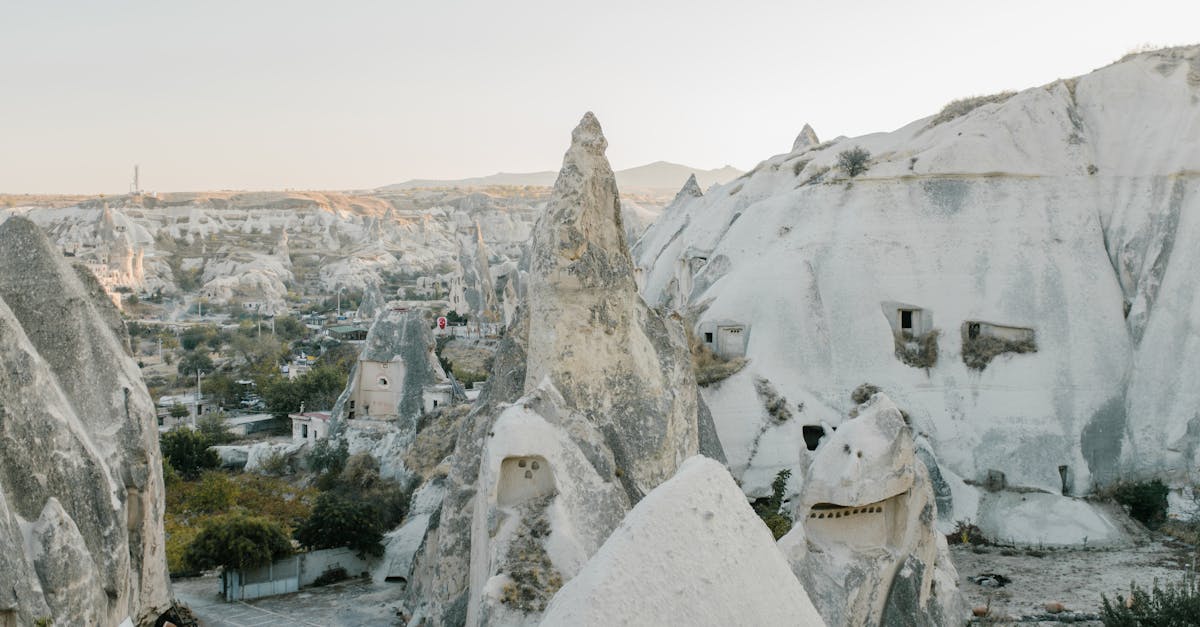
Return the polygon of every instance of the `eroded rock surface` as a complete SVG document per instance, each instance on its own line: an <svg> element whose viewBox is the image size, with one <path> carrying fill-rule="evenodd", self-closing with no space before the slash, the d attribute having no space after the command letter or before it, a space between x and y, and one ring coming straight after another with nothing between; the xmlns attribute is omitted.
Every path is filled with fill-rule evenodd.
<svg viewBox="0 0 1200 627"><path fill-rule="evenodd" d="M588 113L575 130L549 205L533 231L524 299L498 350L486 390L464 423L448 468L446 497L437 521L415 563L411 596L419 605L416 616L432 625L536 624L557 585L570 580L644 494L674 475L681 462L699 452L702 413L681 323L649 309L637 294L615 179L604 154L607 144L596 118Z"/></svg>
<svg viewBox="0 0 1200 627"><path fill-rule="evenodd" d="M34 224L20 217L0 223L0 579L0 623L33 624L36 618L51 617L59 624L115 625L128 618L138 625L152 623L170 606L163 537L163 483L154 408L136 366L127 352L122 323L100 291L84 283Z"/></svg>
<svg viewBox="0 0 1200 627"><path fill-rule="evenodd" d="M912 435L899 410L884 394L877 393L819 447L808 470L795 513L795 527L779 543L827 624L840 625L944 625L956 623L963 614L956 574L945 539L936 529L937 513L932 486L925 465L915 455Z"/></svg>

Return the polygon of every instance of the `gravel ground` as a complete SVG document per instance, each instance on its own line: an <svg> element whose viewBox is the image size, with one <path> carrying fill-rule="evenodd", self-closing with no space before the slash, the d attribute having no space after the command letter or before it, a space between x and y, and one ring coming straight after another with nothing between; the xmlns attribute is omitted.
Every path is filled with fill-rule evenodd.
<svg viewBox="0 0 1200 627"><path fill-rule="evenodd" d="M1114 547L1043 549L951 546L952 557L959 574L960 586L971 607L991 605L990 622L1007 622L1025 617L1025 621L1044 614L1047 602L1061 602L1069 612L1096 615L1100 613L1102 593L1113 600L1118 593L1127 596L1131 581L1146 589L1157 579L1160 583L1179 581L1196 554L1195 549L1179 542L1161 537L1141 539L1129 546ZM970 578L989 573L1008 577L1011 581L1002 587L992 588L978 585ZM1100 624L1096 620L1082 624Z"/></svg>
<svg viewBox="0 0 1200 627"><path fill-rule="evenodd" d="M403 625L396 617L397 598L401 595L392 584L377 585L354 581L316 588L306 588L296 593L241 602L226 603L218 596L219 582L217 575L174 580L172 586L175 597L190 606L203 627L280 627L287 626L310 627L373 625Z"/></svg>

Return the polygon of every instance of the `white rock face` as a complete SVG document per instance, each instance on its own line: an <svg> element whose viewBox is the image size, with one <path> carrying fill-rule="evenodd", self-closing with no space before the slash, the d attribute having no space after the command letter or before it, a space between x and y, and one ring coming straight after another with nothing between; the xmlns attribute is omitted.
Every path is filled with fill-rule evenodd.
<svg viewBox="0 0 1200 627"><path fill-rule="evenodd" d="M436 624L500 625L536 624L552 592L577 572L636 502L672 475L684 460L703 450L720 457L720 443L702 434L713 433L707 412L702 412L681 324L648 308L637 293L620 215L621 207L598 121L589 113L575 130L554 193L536 227L529 251L528 275L523 278L525 296L497 352L488 386L460 431L447 478L447 494L436 530L417 559L410 593L421 615Z"/></svg>
<svg viewBox="0 0 1200 627"><path fill-rule="evenodd" d="M1119 478L1161 476L1196 481L1199 390L1188 378L1200 365L1200 248L1192 244L1200 237L1200 102L1200 47L1139 54L1076 79L1060 81L982 105L946 121L919 120L894 132L847 139L770 158L745 177L696 197L680 196L634 247L648 302L695 312L698 324L729 319L747 324L746 369L704 392L735 475L750 493L763 492L778 469L807 466L801 426L837 426L850 405L847 392L865 381L881 386L910 415L915 433L929 443L943 475L982 484L990 469L1005 473L1008 485L1079 496ZM962 354L973 321L1008 334L1033 333L1037 352L999 354L982 370L968 368ZM932 367L911 367L896 357L894 339L903 308L940 332ZM757 378L769 379L797 415L791 422L771 421L753 389ZM867 171L852 179L837 164L838 154L857 146L871 152Z"/></svg>
<svg viewBox="0 0 1200 627"><path fill-rule="evenodd" d="M127 341L119 316L90 272L72 270L32 222L18 218L0 224L0 577L0 624L33 624L37 618L51 617L56 624L116 625L129 618L136 624L152 624L170 605L163 536L163 484L154 407L135 364L126 351Z"/></svg>
<svg viewBox="0 0 1200 627"><path fill-rule="evenodd" d="M815 132L809 124L805 124L803 128L794 141L792 148L792 152L794 152L815 147L820 144L820 142Z"/></svg>
<svg viewBox="0 0 1200 627"><path fill-rule="evenodd" d="M723 465L701 456L687 460L673 478L654 489L633 509L585 566L555 597L540 624L546 626L669 625L825 625L767 531Z"/></svg>
<svg viewBox="0 0 1200 627"><path fill-rule="evenodd" d="M188 289L215 302L258 301L269 311L281 310L288 287L327 293L342 287L361 290L380 282L382 272L437 273L456 266L460 240L475 248L476 229L490 252L502 258L518 259L547 192L443 190L413 190L355 195L307 192L193 193L166 194L161 197L120 197L63 208L20 207L0 210L0 222L12 215L24 215L45 229L56 246L86 264L107 288L128 287L136 290L174 292L194 272L198 287Z"/></svg>
<svg viewBox="0 0 1200 627"><path fill-rule="evenodd" d="M945 539L936 527L937 511L926 465L916 458L911 433L894 404L884 394L876 394L861 408L858 416L843 423L835 433L820 445L807 472L796 510L795 528L779 542L824 619L831 625L948 625L959 621L964 614L955 571Z"/></svg>
<svg viewBox="0 0 1200 627"><path fill-rule="evenodd" d="M632 265L620 219L620 205L614 176L604 153L608 145L594 116L588 114L574 131L552 199L536 227L531 245L531 264L527 300L529 339L525 389L530 389L549 378L571 406L583 411L590 422L624 442L610 442L623 473L622 481L634 499L673 475L678 464L698 450L696 419L698 405L690 359L679 325L662 319L638 297Z"/></svg>

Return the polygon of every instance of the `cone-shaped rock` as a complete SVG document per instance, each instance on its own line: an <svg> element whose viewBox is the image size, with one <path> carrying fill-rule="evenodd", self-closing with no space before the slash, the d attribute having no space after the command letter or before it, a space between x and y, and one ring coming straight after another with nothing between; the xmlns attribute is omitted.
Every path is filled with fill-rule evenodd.
<svg viewBox="0 0 1200 627"><path fill-rule="evenodd" d="M607 143L597 119L589 111L575 130L547 209L535 227L531 248L531 265L528 296L529 336L525 388L529 391L548 377L568 403L582 412L603 433L623 473L623 482L633 501L674 474L678 463L697 452L697 393L680 325L669 325L638 296L620 214L620 204L615 178L605 154Z"/></svg>
<svg viewBox="0 0 1200 627"><path fill-rule="evenodd" d="M676 204L686 199L703 197L703 193L696 179L695 174L691 174L683 186L673 200L671 204Z"/></svg>
<svg viewBox="0 0 1200 627"><path fill-rule="evenodd" d="M802 130L794 141L792 148L792 152L814 147L820 144L819 140L816 133L810 125L805 124Z"/></svg>

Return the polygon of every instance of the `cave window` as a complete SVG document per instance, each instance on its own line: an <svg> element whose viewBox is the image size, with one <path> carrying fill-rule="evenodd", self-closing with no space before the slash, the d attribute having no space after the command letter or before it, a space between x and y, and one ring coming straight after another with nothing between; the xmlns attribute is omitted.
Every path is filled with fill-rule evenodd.
<svg viewBox="0 0 1200 627"><path fill-rule="evenodd" d="M900 327L902 331L913 332L914 324L914 310L908 309L899 309L900 321Z"/></svg>
<svg viewBox="0 0 1200 627"><path fill-rule="evenodd" d="M1073 479L1068 465L1060 465L1058 468L1061 480L1061 494L1068 497L1071 493L1073 488Z"/></svg>
<svg viewBox="0 0 1200 627"><path fill-rule="evenodd" d="M977 322L973 322L968 324L968 338L973 340L978 338L980 336L981 328L981 324Z"/></svg>
<svg viewBox="0 0 1200 627"><path fill-rule="evenodd" d="M825 436L825 431L823 427L814 425L807 425L802 427L802 434L807 450L812 451L816 450L820 441Z"/></svg>
<svg viewBox="0 0 1200 627"><path fill-rule="evenodd" d="M438 407L439 403L439 401L435 399L432 401L432 405L434 408Z"/></svg>
<svg viewBox="0 0 1200 627"><path fill-rule="evenodd" d="M354 400L350 400L349 405L349 407L352 411L355 407L355 402Z"/></svg>
<svg viewBox="0 0 1200 627"><path fill-rule="evenodd" d="M350 411L348 415L348 419L354 419L355 417L355 413L354 411Z"/></svg>
<svg viewBox="0 0 1200 627"><path fill-rule="evenodd" d="M388 387L389 383L388 379L385 377L379 377L378 380L378 385L382 387Z"/></svg>
<svg viewBox="0 0 1200 627"><path fill-rule="evenodd" d="M704 341L707 343L711 344L713 341L713 333L711 332L705 332L704 335Z"/></svg>
<svg viewBox="0 0 1200 627"><path fill-rule="evenodd" d="M309 429L308 425L301 425L302 429L301 428L302 434L302 439L307 439L308 437L308 433Z"/></svg>

